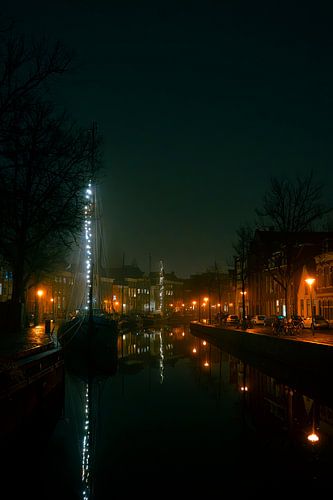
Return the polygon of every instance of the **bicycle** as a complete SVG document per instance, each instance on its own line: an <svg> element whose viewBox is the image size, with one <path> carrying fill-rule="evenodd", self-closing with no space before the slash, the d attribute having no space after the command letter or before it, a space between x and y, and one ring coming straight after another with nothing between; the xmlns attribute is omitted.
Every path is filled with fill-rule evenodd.
<svg viewBox="0 0 333 500"><path fill-rule="evenodd" d="M285 323L284 327L284 331L285 335L288 335L295 336L299 333L302 328L302 324L300 322L292 320L292 321Z"/></svg>
<svg viewBox="0 0 333 500"><path fill-rule="evenodd" d="M284 325L282 321L280 320L278 320L272 324L272 328L274 336L275 335L279 335L284 332Z"/></svg>

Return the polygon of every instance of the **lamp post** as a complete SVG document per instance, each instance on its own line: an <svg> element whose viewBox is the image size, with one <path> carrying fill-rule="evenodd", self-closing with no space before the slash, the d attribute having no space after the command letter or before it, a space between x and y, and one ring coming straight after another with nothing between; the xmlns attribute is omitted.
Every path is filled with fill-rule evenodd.
<svg viewBox="0 0 333 500"><path fill-rule="evenodd" d="M312 286L315 281L315 278L309 278L305 279L306 284L307 283L309 287L310 300L311 318L311 325L313 336L314 336L313 318L313 312L312 295Z"/></svg>
<svg viewBox="0 0 333 500"><path fill-rule="evenodd" d="M246 308L245 299L247 292L244 290L243 289L240 293L242 297L242 320L243 326L245 325L246 321Z"/></svg>
<svg viewBox="0 0 333 500"><path fill-rule="evenodd" d="M34 326L37 326L39 322L39 319L40 307L39 301L43 295L43 293L44 293L42 289L38 289L36 293L35 302L35 311Z"/></svg>
<svg viewBox="0 0 333 500"><path fill-rule="evenodd" d="M209 308L210 304L209 303L209 299L208 297L204 297L203 302L204 309L206 318L206 323L209 323L209 312L205 312L207 311L206 307L207 309L207 303Z"/></svg>

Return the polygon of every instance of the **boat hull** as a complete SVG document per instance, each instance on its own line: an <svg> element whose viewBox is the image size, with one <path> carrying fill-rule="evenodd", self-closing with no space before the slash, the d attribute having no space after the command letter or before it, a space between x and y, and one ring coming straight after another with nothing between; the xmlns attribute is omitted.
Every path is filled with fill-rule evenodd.
<svg viewBox="0 0 333 500"><path fill-rule="evenodd" d="M103 375L113 375L117 369L118 348L117 350L118 338L118 329L117 324L114 320L101 316L95 316L90 321L88 317L77 317L68 322L61 325L58 331L58 339L64 350L65 366L68 370L78 375L83 377Z"/></svg>

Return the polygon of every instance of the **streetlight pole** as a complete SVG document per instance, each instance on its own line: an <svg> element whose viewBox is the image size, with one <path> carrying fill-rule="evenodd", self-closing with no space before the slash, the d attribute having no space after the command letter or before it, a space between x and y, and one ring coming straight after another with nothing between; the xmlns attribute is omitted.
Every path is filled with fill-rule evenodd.
<svg viewBox="0 0 333 500"><path fill-rule="evenodd" d="M35 317L34 326L37 326L39 323L40 308L40 304L39 302L44 292L42 291L44 290L38 289L36 293L35 302Z"/></svg>
<svg viewBox="0 0 333 500"><path fill-rule="evenodd" d="M312 333L314 337L313 315L313 311L312 294L312 286L315 281L315 278L308 278L304 280L307 283L309 287L310 300L311 318L311 323Z"/></svg>
<svg viewBox="0 0 333 500"><path fill-rule="evenodd" d="M247 293L244 289L240 292L242 296L242 325L244 329L246 326L246 308L245 297Z"/></svg>

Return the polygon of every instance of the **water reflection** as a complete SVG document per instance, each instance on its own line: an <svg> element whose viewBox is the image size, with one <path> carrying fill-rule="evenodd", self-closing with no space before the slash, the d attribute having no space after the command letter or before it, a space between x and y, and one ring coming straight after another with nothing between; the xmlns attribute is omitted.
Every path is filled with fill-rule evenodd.
<svg viewBox="0 0 333 500"><path fill-rule="evenodd" d="M269 491L290 493L293 486L319 490L329 485L333 463L333 409L320 392L319 396L281 380L270 371L269 375L246 359L241 359L213 345L206 339L191 335L187 327L180 326L123 332L118 339L118 370L113 376L88 382L67 373L65 414L53 437L53 444L47 452L56 466L58 479L66 478L64 489L54 487L55 497L94 499L108 499L116 491L122 491L124 495L144 493L147 498L156 496L156 480L165 495L215 490L224 493L231 487L234 493L260 494ZM316 433L318 440L307 438Z"/></svg>

